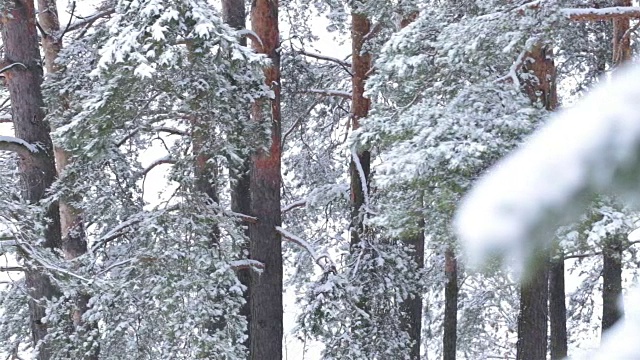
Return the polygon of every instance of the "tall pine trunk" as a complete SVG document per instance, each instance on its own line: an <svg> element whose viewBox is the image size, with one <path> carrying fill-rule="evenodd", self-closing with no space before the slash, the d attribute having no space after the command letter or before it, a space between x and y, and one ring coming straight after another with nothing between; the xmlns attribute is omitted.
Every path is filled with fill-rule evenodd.
<svg viewBox="0 0 640 360"><path fill-rule="evenodd" d="M458 280L457 261L453 246L449 246L445 253L445 275L446 279L445 292L445 305L444 324L443 347L443 360L456 360L457 338L457 307L459 287L458 286Z"/></svg>
<svg viewBox="0 0 640 360"><path fill-rule="evenodd" d="M17 0L6 3L2 18L2 38L4 46L6 65L19 64L4 72L6 83L10 96L15 136L29 143L38 145L39 151L19 158L19 170L23 196L30 204L35 204L44 198L48 189L55 180L56 174L54 155L49 126L43 120L45 115L41 86L43 78L43 70L41 66L34 5L33 0ZM42 342L47 334L47 324L41 320L45 315L44 300L61 295L48 276L37 267L37 262L33 262L25 272L25 280L30 298L29 303L30 327L34 344L41 344L37 359L44 360L51 358L51 350L47 344ZM51 204L46 213L48 221L45 228L44 242L40 245L52 250L61 248L60 218L58 204ZM39 245L30 244L33 248ZM28 254L21 254L28 258Z"/></svg>
<svg viewBox="0 0 640 360"><path fill-rule="evenodd" d="M271 136L268 149L260 148L252 155L250 180L251 202L251 214L259 220L249 225L250 245L250 255L252 259L262 262L265 267L261 274L251 273L250 307L251 311L251 337L250 356L251 360L282 359L283 321L283 305L282 301L283 283L282 247L280 234L276 231L276 227L281 225L280 195L281 181L281 147L280 68L278 14L278 0L253 0L251 14L252 29L263 43L254 41L253 46L256 52L266 54L272 61L271 66L265 69L266 84L272 89L275 96L271 99L263 99L255 103L253 109L253 119L257 122L270 124Z"/></svg>
<svg viewBox="0 0 640 360"><path fill-rule="evenodd" d="M517 360L547 360L547 333L549 305L549 264L550 254L548 249L542 249L538 255L538 262L530 275L523 281L520 291L520 309L518 321ZM523 89L533 103L543 106L547 110L551 111L557 109L556 71L551 47L540 43L530 50L527 57L534 60L525 64L522 71L530 75L523 85Z"/></svg>
<svg viewBox="0 0 640 360"><path fill-rule="evenodd" d="M351 31L352 43L352 90L351 123L352 131L360 128L360 119L367 117L370 107L370 100L364 96L365 86L371 66L371 55L363 50L366 35L370 32L371 24L366 15L352 12L352 27ZM370 171L370 152L358 150L352 156L349 167L351 195L351 248L359 245L364 231L363 220L366 209L364 207L367 194L365 190L368 186Z"/></svg>
<svg viewBox="0 0 640 360"><path fill-rule="evenodd" d="M250 203L251 199L249 170L250 166L250 158L243 155L241 161L237 163L229 161L230 166L231 210L236 213L247 214L251 213ZM244 0L222 0L222 13L225 22L233 28L238 30L245 29L246 25L246 12ZM248 323L246 345L249 349L251 334L251 313L249 305L251 278L250 269L243 269L238 271L238 278L245 287L244 297L246 302L240 310L241 315L245 317ZM245 118L241 118L238 125L234 130L231 141L237 144L238 148L243 148L243 140L248 134L243 122L248 119L248 112ZM249 249L247 244L241 247L241 257L244 258L248 256ZM246 45L246 37L240 40L242 45ZM248 236L248 229L244 232Z"/></svg>
<svg viewBox="0 0 640 360"><path fill-rule="evenodd" d="M622 305L622 258L623 238L618 235L612 235L603 242L603 295L602 333L613 326L619 319L623 317L624 311ZM627 33L630 27L630 23L628 18L618 18L613 20L613 63L615 67L631 60L630 34ZM628 7L632 5L631 0L617 0L615 5Z"/></svg>
<svg viewBox="0 0 640 360"><path fill-rule="evenodd" d="M566 324L565 277L564 257L562 253L558 253L552 258L549 273L549 308L550 330L550 354L552 360L557 360L564 359L567 355L567 346L568 338Z"/></svg>

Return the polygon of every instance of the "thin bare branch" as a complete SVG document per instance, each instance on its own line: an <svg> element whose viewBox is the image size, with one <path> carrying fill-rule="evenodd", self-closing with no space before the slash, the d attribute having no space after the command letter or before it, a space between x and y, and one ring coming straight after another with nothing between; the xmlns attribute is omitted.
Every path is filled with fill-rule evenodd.
<svg viewBox="0 0 640 360"><path fill-rule="evenodd" d="M282 235L283 239L294 243L300 246L306 250L312 258L316 264L322 268L324 272L335 272L336 268L335 264L330 257L326 254L318 254L310 243L299 237L278 226L279 227L274 228Z"/></svg>
<svg viewBox="0 0 640 360"><path fill-rule="evenodd" d="M65 32L71 32L92 24L97 20L111 15L115 13L115 8L112 8L105 10L87 17L81 18L83 19L70 25L66 28Z"/></svg>
<svg viewBox="0 0 640 360"><path fill-rule="evenodd" d="M307 202L307 199L302 199L295 201L282 207L281 212L283 214L296 208L298 208L306 206Z"/></svg>
<svg viewBox="0 0 640 360"><path fill-rule="evenodd" d="M177 162L176 161L167 156L156 160L154 161L142 171L142 176L145 176L152 170L156 167L165 164L174 164Z"/></svg>
<svg viewBox="0 0 640 360"><path fill-rule="evenodd" d="M329 96L340 97L348 99L352 99L352 93L348 91L335 90L323 89L309 89L307 90L303 90L298 92L298 93L309 94L314 94L324 96Z"/></svg>
<svg viewBox="0 0 640 360"><path fill-rule="evenodd" d="M322 60L335 63L343 67L344 68L348 69L349 73L352 65L350 62L336 58L319 54L308 52L304 50L298 50L297 52L302 55L318 59L318 60Z"/></svg>

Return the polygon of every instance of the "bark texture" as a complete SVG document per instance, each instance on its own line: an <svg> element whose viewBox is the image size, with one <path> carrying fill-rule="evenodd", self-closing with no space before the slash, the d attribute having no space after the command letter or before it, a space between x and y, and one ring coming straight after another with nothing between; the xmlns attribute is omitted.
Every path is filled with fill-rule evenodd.
<svg viewBox="0 0 640 360"><path fill-rule="evenodd" d="M407 299L402 303L403 321L403 328L409 335L412 342L412 346L410 350L410 360L420 360L422 321L422 298L421 294L414 294L415 296ZM420 220L419 225L421 232L403 241L414 248L413 259L420 269L424 267L424 244L425 240L424 231L425 224L424 220Z"/></svg>
<svg viewBox="0 0 640 360"><path fill-rule="evenodd" d="M247 214L251 213L250 200L251 202L249 168L250 170L250 157L245 157L237 164L230 160L231 198L231 210L236 213ZM233 28L238 30L245 29L246 25L246 12L244 0L222 0L222 12L224 21ZM244 295L246 302L240 311L241 315L245 317L248 323L247 336L245 343L248 349L250 347L251 331L251 313L249 303L250 299L251 281L251 269L242 269L237 272L238 279L246 288ZM237 143L239 148L243 147L243 139L248 136L247 131L240 120L240 123L235 130L231 141ZM240 248L242 258L248 256L249 249L247 243ZM247 43L246 38L241 38L240 43L246 46ZM248 229L244 233L249 236Z"/></svg>
<svg viewBox="0 0 640 360"><path fill-rule="evenodd" d="M565 282L564 259L560 253L559 256L552 259L549 272L549 307L550 329L550 352L552 360L557 360L564 359L567 355L567 344L568 340L566 322Z"/></svg>
<svg viewBox="0 0 640 360"><path fill-rule="evenodd" d="M453 247L449 247L445 253L445 274L446 278L445 293L444 335L443 336L443 360L456 360L457 336L457 318L458 282L457 261Z"/></svg>
<svg viewBox="0 0 640 360"><path fill-rule="evenodd" d="M49 134L50 128L44 121L44 105L41 90L43 71L41 66L38 40L35 21L35 12L33 0L19 0L8 2L2 16L2 38L5 49L5 64L21 63L4 73L6 83L10 96L15 136L33 144L38 144L39 151L27 157L23 156L19 157L19 167L23 197L33 205L44 198L48 189L55 180L56 173L52 142ZM47 325L41 321L45 314L44 301L60 294L49 278L35 266L29 266L24 275L29 295L33 298L29 302L30 326L34 344L41 344L37 359L42 360L51 358L51 350L47 344L42 342L47 333ZM41 245L49 249L61 248L60 220L58 205L53 203L47 210L47 222L44 241Z"/></svg>
<svg viewBox="0 0 640 360"><path fill-rule="evenodd" d="M622 242L619 235L606 240L603 249L603 301L602 330L603 332L612 327L619 319L623 317L623 311L621 298L622 292Z"/></svg>
<svg viewBox="0 0 640 360"><path fill-rule="evenodd" d="M521 286L520 295L520 309L518 322L517 360L547 360L547 343L548 337L547 330L549 309L548 305L549 295L549 258L550 254L548 250L541 250L536 268ZM523 84L523 89L533 103L541 106L550 111L557 109L556 70L551 47L541 43L534 46L526 56L534 60L525 64L522 71L530 75Z"/></svg>
<svg viewBox="0 0 640 360"><path fill-rule="evenodd" d="M275 95L273 99L262 99L253 106L253 121L262 122L269 122L271 127L271 137L268 150L260 148L252 155L250 180L251 196L251 215L259 219L256 223L249 224L250 241L250 257L266 265L262 274L251 273L251 296L250 300L251 318L251 337L250 356L251 360L282 359L283 319L283 306L282 301L283 281L282 247L280 234L276 231L276 227L281 225L280 195L281 181L281 161L280 62L279 52L278 0L253 0L251 11L252 29L262 41L262 46L256 42L252 43L257 52L266 54L272 60L272 66L265 69L266 84L271 87Z"/></svg>
<svg viewBox="0 0 640 360"><path fill-rule="evenodd" d="M370 100L364 96L365 86L372 63L371 56L364 48L365 36L371 31L371 23L365 15L353 12L352 17L352 28L351 32L352 42L352 90L351 123L352 131L360 128L360 119L367 117L370 107ZM357 162L352 158L350 162L351 216L351 247L356 246L360 243L361 237L364 231L363 220L366 195L365 190L368 186L370 171L370 152L365 150L358 150L356 154Z"/></svg>

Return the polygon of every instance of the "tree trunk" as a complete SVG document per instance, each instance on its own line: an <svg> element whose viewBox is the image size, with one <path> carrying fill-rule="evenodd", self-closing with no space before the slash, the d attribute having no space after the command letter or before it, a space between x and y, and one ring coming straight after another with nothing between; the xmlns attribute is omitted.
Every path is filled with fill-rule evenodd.
<svg viewBox="0 0 640 360"><path fill-rule="evenodd" d="M564 261L563 254L557 254L558 257L552 258L549 273L549 307L550 329L550 352L552 360L557 360L564 359L567 355L567 344L568 338L566 324L565 282L564 275Z"/></svg>
<svg viewBox="0 0 640 360"><path fill-rule="evenodd" d="M43 31L42 38L42 43L45 59L45 67L48 74L53 74L59 71L59 67L55 62L63 45L61 35L56 0L38 0L38 21ZM59 202L62 243L62 247L65 259L72 260L86 253L87 249L86 235L80 211L71 205L69 199L63 199ZM86 326L81 316L88 310L89 295L82 293L76 301L76 309L72 315L73 324L76 329L81 329ZM69 156L65 150L54 146L54 150L57 174L60 175L69 163ZM99 349L93 348L87 359L98 359ZM96 324L92 324L82 331L89 331L97 329Z"/></svg>
<svg viewBox="0 0 640 360"><path fill-rule="evenodd" d="M250 159L244 156L240 163L234 166L231 160L230 165L231 210L236 213L247 214L251 213L250 200L251 202L249 168L250 170ZM244 0L222 0L222 13L225 22L236 30L246 29L246 13ZM246 302L240 310L240 314L246 318L248 323L246 345L249 349L251 334L251 313L249 304L250 298L251 269L244 269L237 272L238 279L246 288L244 295ZM234 131L232 142L238 143L238 148L242 148L243 139L247 137L246 130L241 121ZM240 249L242 258L247 258L249 250L248 244L244 244ZM240 41L242 45L248 44L244 36ZM249 236L247 228L244 235Z"/></svg>
<svg viewBox="0 0 640 360"><path fill-rule="evenodd" d="M443 339L443 360L456 360L457 330L457 318L458 282L457 262L453 247L451 246L445 251L445 273L446 277L445 296L444 332Z"/></svg>
<svg viewBox="0 0 640 360"><path fill-rule="evenodd" d="M540 259L537 267L521 286L520 293L520 312L518 318L517 360L547 360L547 340L549 285L549 250L541 250ZM557 108L556 71L551 47L540 43L534 46L529 52L527 57L533 59L532 63L527 61L523 67L523 72L530 74L529 80L524 82L523 89L534 104L542 105L545 109L552 111Z"/></svg>
<svg viewBox="0 0 640 360"><path fill-rule="evenodd" d="M604 240L603 249L603 301L602 332L604 332L615 324L624 314L622 299L622 246L623 238L618 235L613 235ZM630 23L628 18L613 19L613 63L616 67L630 60L631 57L630 34L626 34L630 27ZM616 6L623 6L627 7L632 5L631 0L616 0Z"/></svg>
<svg viewBox="0 0 640 360"><path fill-rule="evenodd" d="M371 66L371 55L367 52L363 52L365 37L370 31L371 23L365 15L352 12L352 28L351 32L352 40L352 90L351 123L352 131L360 128L360 119L365 118L368 114L370 107L370 100L364 96L365 86ZM350 161L351 213L351 247L357 246L360 242L360 237L364 231L363 220L365 212L364 207L367 195L365 190L368 186L370 171L370 152L358 150Z"/></svg>
<svg viewBox="0 0 640 360"><path fill-rule="evenodd" d="M35 204L44 198L48 189L55 180L56 174L52 143L48 126L44 121L44 105L41 89L43 71L39 61L40 57L36 25L34 4L32 0L12 1L4 5L6 9L2 14L2 38L4 46L6 65L20 63L3 73L10 96L15 136L39 147L39 152L18 158L21 183L24 198L31 204ZM42 360L51 358L51 349L43 341L47 333L47 325L41 320L45 315L45 307L44 300L61 295L47 275L37 269L37 264L29 265L25 275L26 286L31 297L29 301L30 325L34 345L41 344L37 358ZM61 247L60 221L58 204L52 204L47 210L47 219L42 246L52 250ZM35 248L37 244L29 244Z"/></svg>
<svg viewBox="0 0 640 360"><path fill-rule="evenodd" d="M272 60L272 66L265 69L266 84L274 91L274 98L257 101L253 108L254 121L261 122L270 121L271 129L271 137L268 151L260 147L252 156L250 180L251 198L251 214L259 220L249 225L250 245L250 257L266 265L262 274L251 273L251 337L250 356L251 360L282 359L283 321L283 305L282 301L283 283L282 247L280 234L276 231L276 227L281 225L280 195L281 181L281 152L280 69L278 15L278 0L253 0L251 14L252 29L262 41L262 45L253 41L253 46L256 52L265 54ZM265 118L265 112L268 108L270 117Z"/></svg>
<svg viewBox="0 0 640 360"><path fill-rule="evenodd" d="M403 324L403 328L408 334L412 342L412 346L410 350L410 360L420 360L422 321L422 297L419 292L412 297L405 300L401 305L403 316L402 320ZM418 268L422 269L424 265L424 246L425 238L424 233L425 223L422 218L419 223L420 232L408 239L404 239L404 243L414 247L413 259L416 263Z"/></svg>
<svg viewBox="0 0 640 360"><path fill-rule="evenodd" d="M606 240L603 249L603 304L602 327L602 332L604 332L613 326L619 319L623 317L623 309L621 305L622 283L622 264L621 260L622 254L622 249L620 236L618 235Z"/></svg>

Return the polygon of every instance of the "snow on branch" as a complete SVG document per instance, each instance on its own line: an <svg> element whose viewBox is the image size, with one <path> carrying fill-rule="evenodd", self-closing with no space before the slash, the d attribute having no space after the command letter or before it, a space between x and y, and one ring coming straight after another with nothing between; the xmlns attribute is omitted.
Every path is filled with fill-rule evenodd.
<svg viewBox="0 0 640 360"><path fill-rule="evenodd" d="M578 21L593 21L626 18L640 18L640 7L627 7L620 6L616 7L596 8L566 8L561 10L562 14L571 20Z"/></svg>
<svg viewBox="0 0 640 360"><path fill-rule="evenodd" d="M637 186L640 170L640 116L636 106L640 101L640 87L637 81L640 77L640 66L616 71L610 83L594 91L575 107L558 113L519 149L500 161L481 178L463 200L457 212L454 224L457 232L473 262L478 263L496 255L511 259L511 263L517 271L534 258L536 251L548 245L556 226L574 219L583 212L594 194L611 193L637 206L640 202Z"/></svg>
<svg viewBox="0 0 640 360"><path fill-rule="evenodd" d="M263 49L264 45L261 39L258 35L258 34L253 31L249 29L242 29L237 31L237 34L242 37L243 36L247 37L253 41L254 42L260 45L260 48Z"/></svg>
<svg viewBox="0 0 640 360"><path fill-rule="evenodd" d="M336 272L336 267L334 263L330 257L326 254L318 254L310 243L303 239L297 236L278 226L279 227L274 228L282 235L283 239L287 240L296 244L300 246L306 250L312 258L316 264L322 268L324 272Z"/></svg>
<svg viewBox="0 0 640 360"><path fill-rule="evenodd" d="M238 260L230 262L230 265L233 270L237 271L241 270L250 269L259 273L263 271L265 267L265 266L262 262L255 260L249 259L245 259L243 260Z"/></svg>
<svg viewBox="0 0 640 360"><path fill-rule="evenodd" d="M290 211L296 208L302 207L306 206L307 202L307 199L301 199L288 204L281 208L281 213L285 213Z"/></svg>
<svg viewBox="0 0 640 360"><path fill-rule="evenodd" d="M298 53L302 55L314 58L320 60L322 60L335 63L339 65L348 70L353 66L350 62L333 57L323 55L314 53L308 52L304 50L299 50Z"/></svg>
<svg viewBox="0 0 640 360"><path fill-rule="evenodd" d="M309 94L315 94L325 96L329 96L340 97L348 99L352 99L352 93L349 91L334 90L324 89L309 89L301 91L298 93Z"/></svg>
<svg viewBox="0 0 640 360"><path fill-rule="evenodd" d="M227 211L226 214L229 216L237 218L245 222L250 223L256 223L258 222L258 218L248 215L236 212L231 211Z"/></svg>
<svg viewBox="0 0 640 360"><path fill-rule="evenodd" d="M152 170L156 167L165 164L174 164L177 162L168 156L165 157L161 158L154 161L142 171L142 176L145 176Z"/></svg>
<svg viewBox="0 0 640 360"><path fill-rule="evenodd" d="M38 152L38 148L34 145L29 143L24 140L15 137L7 136L0 136L0 151L10 151L15 152L24 157L26 157L30 155Z"/></svg>

